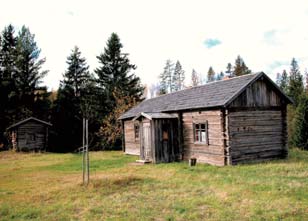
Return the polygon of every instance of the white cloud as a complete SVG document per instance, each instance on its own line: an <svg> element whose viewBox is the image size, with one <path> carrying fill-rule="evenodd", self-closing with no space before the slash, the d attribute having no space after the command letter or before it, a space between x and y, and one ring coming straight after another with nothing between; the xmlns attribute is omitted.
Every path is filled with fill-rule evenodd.
<svg viewBox="0 0 308 221"><path fill-rule="evenodd" d="M0 0L1 5L0 14L0 29L10 23L18 27L24 24L29 26L42 50L42 55L48 59L44 67L50 71L44 82L51 88L56 88L66 67L66 59L74 45L78 45L87 59L92 69L98 67L96 56L102 52L108 38L113 31L118 33L124 45L124 51L130 53L130 60L138 66L136 74L141 77L143 83L150 84L157 81L157 77L162 70L166 59L180 60L186 71L187 80L189 79L192 68L205 74L210 66L213 66L215 71L224 70L228 62L233 63L237 55L241 55L249 67L255 71L263 70L273 76L285 66L275 67L270 66L275 62L291 61L292 57L299 58L301 69L308 67L307 51L308 47L308 29L306 23L308 16L308 5L306 1L247 1L243 0L225 1L195 0L191 1L159 0L146 1L142 0L88 1L38 1L33 0L23 1L12 0L8 1ZM205 39L217 38L223 43L209 50L203 44ZM271 39L265 39L265 35L271 31L275 32Z"/></svg>

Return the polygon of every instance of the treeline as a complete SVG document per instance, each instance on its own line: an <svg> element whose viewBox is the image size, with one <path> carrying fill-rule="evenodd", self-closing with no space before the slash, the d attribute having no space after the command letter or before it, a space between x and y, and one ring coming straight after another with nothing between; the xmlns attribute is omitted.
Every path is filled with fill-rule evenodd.
<svg viewBox="0 0 308 221"><path fill-rule="evenodd" d="M158 95L164 94L180 90L192 86L197 86L214 81L221 80L226 76L230 77L234 77L252 73L251 71L246 65L242 57L238 56L235 60L234 65L228 63L225 71L215 72L213 67L211 65L205 76L195 71L195 69L192 70L190 83L188 86L184 84L185 78L185 72L182 67L180 60L175 63L168 59L165 64L163 72L159 75ZM150 90L155 90L151 87Z"/></svg>
<svg viewBox="0 0 308 221"><path fill-rule="evenodd" d="M304 86L304 77L301 73L298 63L295 58L293 58L290 65L290 69L288 72L284 69L282 73L278 73L276 82L283 91L293 100L294 104L288 106L288 129L289 143L291 146L298 147L303 149L308 150L308 72L304 73L306 82Z"/></svg>
<svg viewBox="0 0 308 221"><path fill-rule="evenodd" d="M73 48L66 61L67 67L57 91L47 92L46 86L42 86L42 79L48 72L40 69L46 60L40 58L40 50L33 35L27 27L23 26L16 35L13 25L8 25L2 32L0 38L0 94L1 98L0 119L0 145L9 145L6 128L10 125L28 117L33 116L51 122L53 126L50 132L50 151L63 152L73 151L82 145L82 119L86 117L89 121L89 140L91 149L113 149L121 146L121 127L117 119L122 113L140 101L144 88L140 85L140 80L133 72L136 68L135 64L131 64L127 53L122 52L122 46L119 36L113 32L110 36L102 53L97 56L99 66L91 73L86 60L77 46Z"/></svg>

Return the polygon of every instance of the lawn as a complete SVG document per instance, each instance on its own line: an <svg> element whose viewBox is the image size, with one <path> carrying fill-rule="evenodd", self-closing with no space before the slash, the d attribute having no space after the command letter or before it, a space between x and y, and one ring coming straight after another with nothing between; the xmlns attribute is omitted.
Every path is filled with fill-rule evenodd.
<svg viewBox="0 0 308 221"><path fill-rule="evenodd" d="M308 220L308 152L297 150L291 150L289 160L279 160L266 163L220 167L199 164L195 167L189 167L186 162L154 165L137 165L133 162L138 158L131 156L127 156L120 152L90 152L91 170L91 182L89 186L85 187L81 185L81 156L77 154L52 154L0 152L0 220L165 220Z"/></svg>

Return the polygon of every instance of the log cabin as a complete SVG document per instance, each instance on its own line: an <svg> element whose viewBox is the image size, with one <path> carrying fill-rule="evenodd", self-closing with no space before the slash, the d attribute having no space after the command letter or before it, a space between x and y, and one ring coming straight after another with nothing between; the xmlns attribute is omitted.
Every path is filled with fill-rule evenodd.
<svg viewBox="0 0 308 221"><path fill-rule="evenodd" d="M13 150L20 151L39 151L46 150L48 145L48 130L50 126L52 126L50 123L43 121L33 117L30 117L14 124L7 128L7 131L9 131L9 135L11 143Z"/></svg>
<svg viewBox="0 0 308 221"><path fill-rule="evenodd" d="M127 154L139 155L141 162L163 163L196 158L198 162L221 166L283 158L287 157L288 153L287 139L287 104L293 103L265 73L261 72L209 83L204 85L190 88L145 100L119 117L122 123L123 137L123 151Z"/></svg>

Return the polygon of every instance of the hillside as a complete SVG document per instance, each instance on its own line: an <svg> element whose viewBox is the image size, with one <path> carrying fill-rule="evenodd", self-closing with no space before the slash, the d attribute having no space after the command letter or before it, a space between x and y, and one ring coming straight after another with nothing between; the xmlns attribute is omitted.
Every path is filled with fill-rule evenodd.
<svg viewBox="0 0 308 221"><path fill-rule="evenodd" d="M139 166L134 163L136 157L124 155L120 152L94 152L90 153L91 165L91 184L86 188L81 185L81 156L76 154L32 154L5 152L0 152L0 220L206 220L308 220L308 153L300 150L291 150L289 160L280 160L266 163L234 166L220 167L199 164L195 167L189 167L185 162L177 163Z"/></svg>

